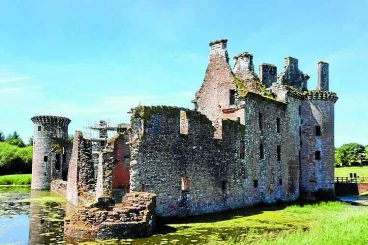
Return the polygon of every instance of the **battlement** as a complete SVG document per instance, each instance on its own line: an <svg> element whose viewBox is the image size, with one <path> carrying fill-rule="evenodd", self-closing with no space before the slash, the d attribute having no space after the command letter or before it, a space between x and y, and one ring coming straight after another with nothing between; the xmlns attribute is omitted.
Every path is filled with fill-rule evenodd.
<svg viewBox="0 0 368 245"><path fill-rule="evenodd" d="M335 102L338 100L336 93L327 91L324 91L313 90L305 92L307 99L312 100L323 100Z"/></svg>
<svg viewBox="0 0 368 245"><path fill-rule="evenodd" d="M40 116L35 116L31 118L31 119L33 123L46 124L58 126L68 126L71 121L69 118L57 116L43 115L38 115Z"/></svg>

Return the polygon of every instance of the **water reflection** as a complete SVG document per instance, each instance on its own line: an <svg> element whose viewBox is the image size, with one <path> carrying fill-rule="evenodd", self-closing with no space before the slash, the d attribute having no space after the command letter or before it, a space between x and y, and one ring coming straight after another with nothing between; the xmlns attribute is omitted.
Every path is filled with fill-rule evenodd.
<svg viewBox="0 0 368 245"><path fill-rule="evenodd" d="M29 203L23 202L18 201L29 197L29 188L16 188L14 189L2 187L0 190L0 244L27 244L28 240L29 220L28 212L29 208Z"/></svg>
<svg viewBox="0 0 368 245"><path fill-rule="evenodd" d="M63 226L64 208L65 204L64 201L57 196L47 191L33 191L31 192L29 188L24 188L14 187L16 188L0 187L0 244L52 244L63 243Z"/></svg>
<svg viewBox="0 0 368 245"><path fill-rule="evenodd" d="M63 234L64 202L60 201L58 197L54 196L49 192L31 190L30 203L29 240L30 244L39 244L62 243L63 241ZM52 201L55 199L56 201Z"/></svg>
<svg viewBox="0 0 368 245"><path fill-rule="evenodd" d="M84 241L68 239L64 235L63 228L66 205L65 201L56 195L48 191L31 191L27 188L4 188L0 187L0 244L66 244L70 243L79 244ZM191 230L186 224L195 223L209 223L217 221L232 219L238 217L249 216L258 214L268 209L272 211L281 207L257 208L231 211L220 214L213 214L201 217L195 217L174 222L180 226L170 225L165 225L159 226L155 234L149 237L136 239L113 240L101 242L102 241L89 241L88 244L171 244L207 244L209 239L222 241L226 240L230 237L235 237L240 238L250 232L246 226L234 228L232 227L201 227L195 230ZM267 229L267 232L278 232L279 226L269 227L268 221L263 225L259 220L258 232L263 232L263 229Z"/></svg>

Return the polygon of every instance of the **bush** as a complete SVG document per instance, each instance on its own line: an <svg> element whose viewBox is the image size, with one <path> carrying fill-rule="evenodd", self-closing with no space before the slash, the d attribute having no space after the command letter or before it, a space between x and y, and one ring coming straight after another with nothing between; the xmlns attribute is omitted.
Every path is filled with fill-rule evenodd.
<svg viewBox="0 0 368 245"><path fill-rule="evenodd" d="M20 147L10 144L6 142L0 142L0 175L8 174L21 173L31 173L32 153L32 146L24 147Z"/></svg>

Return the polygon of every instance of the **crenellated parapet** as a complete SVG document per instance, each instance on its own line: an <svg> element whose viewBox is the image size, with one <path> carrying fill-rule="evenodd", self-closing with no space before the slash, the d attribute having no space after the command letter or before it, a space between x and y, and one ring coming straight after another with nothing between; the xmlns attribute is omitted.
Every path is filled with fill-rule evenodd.
<svg viewBox="0 0 368 245"><path fill-rule="evenodd" d="M31 118L32 122L35 123L45 124L57 126L68 126L71 121L69 118L57 116L41 115L39 116L35 116Z"/></svg>
<svg viewBox="0 0 368 245"><path fill-rule="evenodd" d="M306 98L310 100L319 100L332 101L335 103L338 99L338 98L335 92L324 91L312 90L310 91L305 92Z"/></svg>

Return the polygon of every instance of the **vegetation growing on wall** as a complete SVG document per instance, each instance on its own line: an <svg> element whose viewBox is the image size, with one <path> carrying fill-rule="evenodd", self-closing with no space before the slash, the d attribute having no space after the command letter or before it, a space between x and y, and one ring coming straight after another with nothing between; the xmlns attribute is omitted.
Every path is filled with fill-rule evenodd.
<svg viewBox="0 0 368 245"><path fill-rule="evenodd" d="M236 86L239 98L244 98L247 94L249 91L247 87L244 84L238 77L234 75L234 82ZM259 94L266 98L274 100L275 98L257 78L255 82L255 83L257 87L255 88L258 90Z"/></svg>
<svg viewBox="0 0 368 245"><path fill-rule="evenodd" d="M247 88L246 87L237 76L234 76L234 81L237 89L238 95L241 98L246 96L248 92Z"/></svg>

